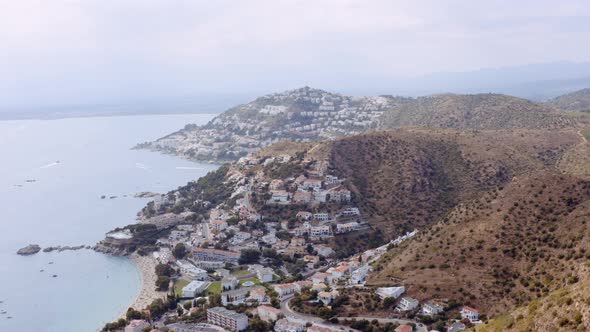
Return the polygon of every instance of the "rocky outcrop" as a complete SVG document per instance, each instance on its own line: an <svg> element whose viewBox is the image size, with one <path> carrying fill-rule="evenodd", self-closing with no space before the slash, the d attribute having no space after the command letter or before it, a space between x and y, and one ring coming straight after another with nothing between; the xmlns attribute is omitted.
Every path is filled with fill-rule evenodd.
<svg viewBox="0 0 590 332"><path fill-rule="evenodd" d="M18 250L17 253L19 255L27 256L28 255L32 255L38 253L41 249L41 247L39 245L35 244L31 244L27 246Z"/></svg>

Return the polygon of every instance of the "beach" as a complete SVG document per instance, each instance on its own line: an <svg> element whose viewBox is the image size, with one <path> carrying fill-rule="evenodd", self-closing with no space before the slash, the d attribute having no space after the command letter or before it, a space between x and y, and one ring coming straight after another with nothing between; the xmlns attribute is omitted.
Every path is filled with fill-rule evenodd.
<svg viewBox="0 0 590 332"><path fill-rule="evenodd" d="M141 275L141 286L138 295L130 306L131 307L137 310L143 310L157 298L165 299L167 293L158 291L156 289L155 283L157 279L155 272L155 267L157 263L155 259L152 255L141 256L135 253L129 257L139 270Z"/></svg>

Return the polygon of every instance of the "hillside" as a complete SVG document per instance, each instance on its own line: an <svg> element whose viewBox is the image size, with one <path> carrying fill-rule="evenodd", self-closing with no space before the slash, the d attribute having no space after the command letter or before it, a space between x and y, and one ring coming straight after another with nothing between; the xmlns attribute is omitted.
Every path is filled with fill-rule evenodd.
<svg viewBox="0 0 590 332"><path fill-rule="evenodd" d="M563 95L555 98L547 102L547 104L558 109L566 111L579 112L590 112L590 88L587 88Z"/></svg>
<svg viewBox="0 0 590 332"><path fill-rule="evenodd" d="M352 136L374 130L407 127L422 127L487 130L524 128L531 129L551 129L571 127L577 124L574 118L558 114L552 108L515 97L491 94L467 95L442 95L414 98L386 96L370 97L351 97L312 88L303 88L263 96L249 103L231 108L218 116L204 126L186 125L183 129L152 142L140 143L137 148L145 148L183 156L192 159L222 162L234 160L281 141L306 142Z"/></svg>
<svg viewBox="0 0 590 332"><path fill-rule="evenodd" d="M511 312L492 319L486 324L479 325L474 330L478 332L490 332L543 331L551 332L564 331L587 331L590 327L590 307L588 303L589 300L587 296L590 292L590 266L587 262L574 267L580 280L533 301L527 305L521 306Z"/></svg>
<svg viewBox="0 0 590 332"><path fill-rule="evenodd" d="M351 188L360 201L360 205L373 224L390 234L398 234L434 222L460 202L474 198L486 191L508 183L516 176L554 166L566 151L580 141L580 137L573 130L559 131L545 131L535 130L462 132L451 130L415 129L373 133L337 140L332 143L330 162L336 174L349 179Z"/></svg>
<svg viewBox="0 0 590 332"><path fill-rule="evenodd" d="M139 148L146 148L180 155L193 159L223 161L234 160L283 140L302 142L353 135L375 128L381 114L400 98L384 97L351 97L312 88L305 87L298 89L272 94L258 98L252 102L234 107L222 113L204 126L188 125L183 129L152 142L148 142L138 145Z"/></svg>
<svg viewBox="0 0 590 332"><path fill-rule="evenodd" d="M575 120L559 114L550 107L532 102L528 100L506 95L494 94L485 94L465 95L446 94L429 96L403 101L383 114L379 128L422 127L467 129L489 129L534 128L540 129L561 128L575 125Z"/></svg>
<svg viewBox="0 0 590 332"><path fill-rule="evenodd" d="M405 284L411 294L418 298L450 298L479 308L489 315L499 314L516 306L546 295L578 280L577 267L587 261L589 244L587 220L590 213L590 182L574 177L545 170L518 177L506 185L489 191L479 198L464 202L455 208L440 221L405 246L393 249L379 264L378 271L371 279L370 284L386 284L396 280Z"/></svg>

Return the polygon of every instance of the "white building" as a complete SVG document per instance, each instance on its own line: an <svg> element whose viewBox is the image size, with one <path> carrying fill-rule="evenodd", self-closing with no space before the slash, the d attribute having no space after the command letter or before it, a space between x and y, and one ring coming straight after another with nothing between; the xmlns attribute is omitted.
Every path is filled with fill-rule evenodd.
<svg viewBox="0 0 590 332"><path fill-rule="evenodd" d="M277 309L276 308L264 305L261 305L256 309L259 316L262 320L274 322L281 318L282 314L281 310Z"/></svg>
<svg viewBox="0 0 590 332"><path fill-rule="evenodd" d="M415 299L408 297L405 297L401 298L400 302L396 308L399 311L409 311L414 309L418 307L419 303L419 301Z"/></svg>
<svg viewBox="0 0 590 332"><path fill-rule="evenodd" d="M193 298L204 291L209 285L209 283L204 281L193 280L182 289L183 298L184 297L189 298Z"/></svg>
<svg viewBox="0 0 590 332"><path fill-rule="evenodd" d="M223 277L223 278L221 282L222 288L223 291L236 289L239 282L238 281L236 277L230 276Z"/></svg>
<svg viewBox="0 0 590 332"><path fill-rule="evenodd" d="M318 294L318 298L324 305L328 305L335 299L339 296L339 292L336 290L335 290L328 292L324 291L320 291Z"/></svg>
<svg viewBox="0 0 590 332"><path fill-rule="evenodd" d="M405 292L405 287L401 286L399 287L383 287L379 288L376 290L376 294L380 296L382 298L392 297L392 298L396 299L400 296Z"/></svg>
<svg viewBox="0 0 590 332"><path fill-rule="evenodd" d="M195 266L189 262L184 260L179 260L175 263L179 266L182 273L188 275L193 278L197 280L203 280L207 279L208 275L206 270L201 269Z"/></svg>
<svg viewBox="0 0 590 332"><path fill-rule="evenodd" d="M330 218L329 214L327 213L317 213L313 214L313 220L324 221L328 221Z"/></svg>
<svg viewBox="0 0 590 332"><path fill-rule="evenodd" d="M465 306L464 306L461 311L461 316L463 319L467 319L471 321L471 322L478 321L479 321L479 310L476 309L471 307Z"/></svg>
<svg viewBox="0 0 590 332"><path fill-rule="evenodd" d="M422 310L421 310L424 315L432 316L436 316L444 311L442 307L442 306L432 303L424 303L422 306Z"/></svg>
<svg viewBox="0 0 590 332"><path fill-rule="evenodd" d="M247 329L248 325L248 318L245 314L240 314L222 307L215 307L207 310L207 319L208 323L220 326L232 332L241 331Z"/></svg>
<svg viewBox="0 0 590 332"><path fill-rule="evenodd" d="M239 288L241 289L237 289L226 291L221 293L221 301L224 307L230 304L236 305L244 303L247 297L248 292L248 288Z"/></svg>

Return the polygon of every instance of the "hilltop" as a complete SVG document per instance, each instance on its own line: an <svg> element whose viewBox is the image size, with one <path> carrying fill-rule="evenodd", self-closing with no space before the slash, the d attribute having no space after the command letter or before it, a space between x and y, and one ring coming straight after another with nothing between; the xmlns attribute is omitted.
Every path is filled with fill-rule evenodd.
<svg viewBox="0 0 590 332"><path fill-rule="evenodd" d="M152 142L142 143L137 146L180 155L193 159L223 161L234 160L277 142L284 140L303 142L357 134L377 127L379 117L398 99L387 97L351 97L308 87L263 96L249 103L231 108L218 116L204 126L188 125L183 129Z"/></svg>
<svg viewBox="0 0 590 332"><path fill-rule="evenodd" d="M495 129L529 128L546 129L570 127L575 124L573 120L558 113L550 107L524 99L500 94L481 94L467 95L445 94L417 98L404 101L383 114L381 124L381 128L422 127L488 130Z"/></svg>
<svg viewBox="0 0 590 332"><path fill-rule="evenodd" d="M576 121L572 118L559 114L553 108L516 97L493 94L465 95L442 95L414 98L388 96L366 97L352 97L308 87L262 96L249 103L231 108L218 116L204 126L186 125L183 129L152 142L140 143L137 148L145 148L179 155L196 160L231 161L281 141L306 142L352 136L372 131L408 127L448 128L484 130L525 128L530 129L558 129L576 126Z"/></svg>
<svg viewBox="0 0 590 332"><path fill-rule="evenodd" d="M585 89L579 90L574 92L559 96L547 102L547 104L558 109L566 111L579 112L590 112L590 87Z"/></svg>

